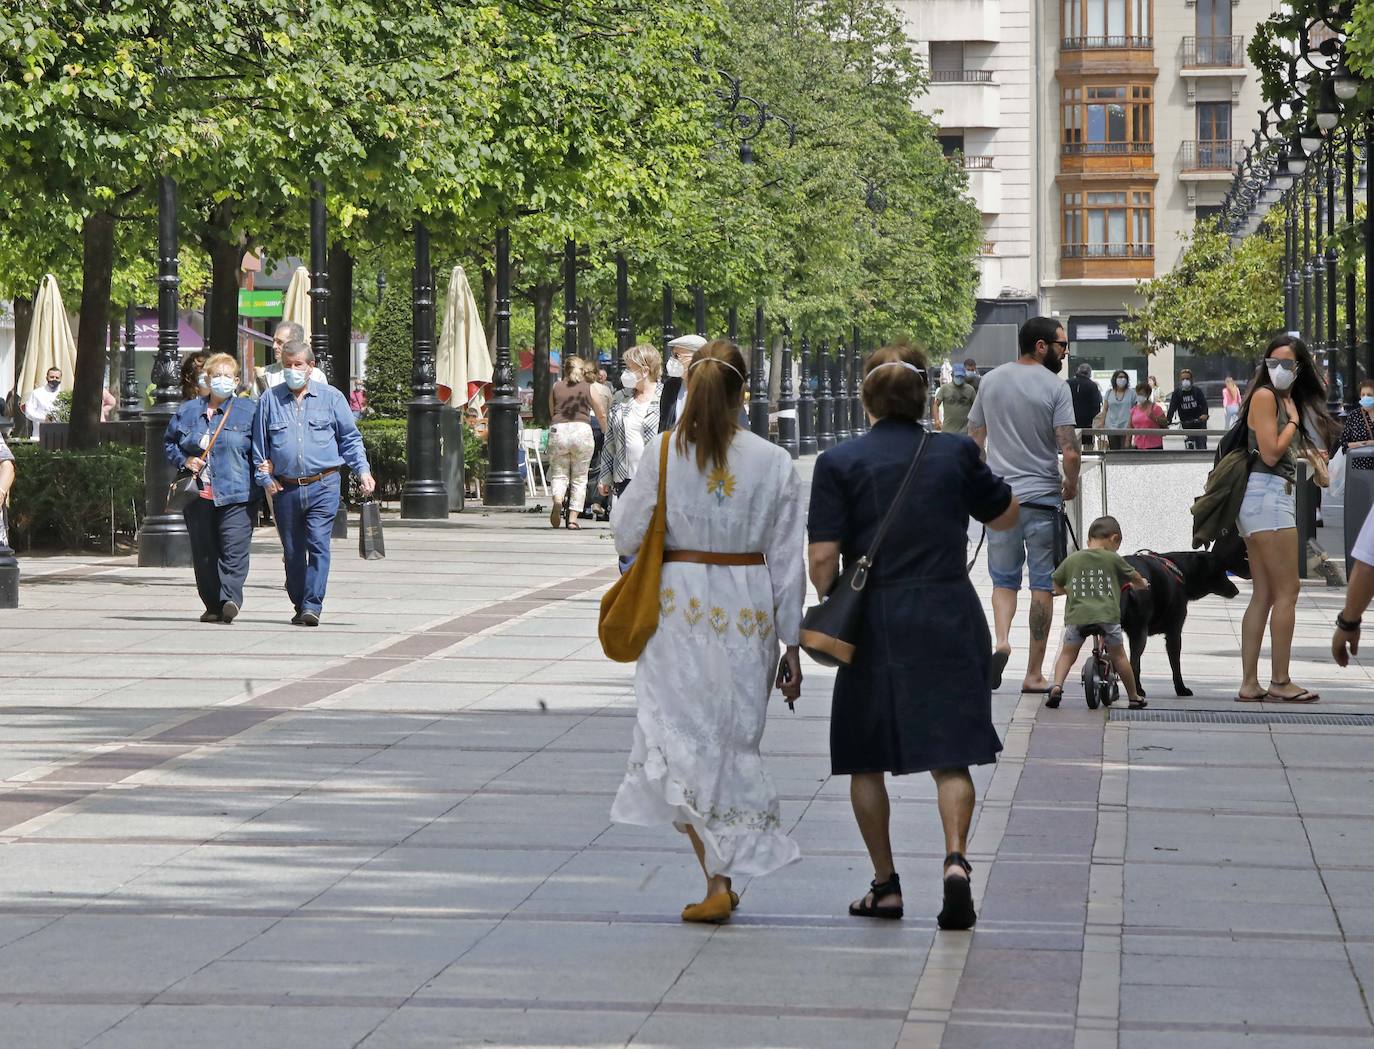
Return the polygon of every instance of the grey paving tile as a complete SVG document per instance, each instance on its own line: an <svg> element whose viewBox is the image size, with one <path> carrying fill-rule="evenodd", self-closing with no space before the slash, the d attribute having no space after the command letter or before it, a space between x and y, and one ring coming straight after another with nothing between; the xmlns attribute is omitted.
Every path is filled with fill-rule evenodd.
<svg viewBox="0 0 1374 1049"><path fill-rule="evenodd" d="M55 991L96 996L123 993L150 994L162 990L246 942L270 924L270 918L211 918L72 914L0 950L0 985L7 994L45 994Z"/></svg>
<svg viewBox="0 0 1374 1049"><path fill-rule="evenodd" d="M138 1010L89 1043L90 1049L181 1049L188 1045L213 1045L218 1049L262 1049L267 1046L295 1049L335 1049L356 1044L387 1016L387 1009L336 1007L326 1009L288 1006L206 1005L195 1007L151 1005Z"/></svg>
<svg viewBox="0 0 1374 1049"><path fill-rule="evenodd" d="M1247 769L1242 773L1235 769L1197 767L1157 766L1142 762L1133 755L1133 763L1128 775L1128 804L1134 808L1171 808L1202 811L1228 810L1238 812L1295 815L1296 809L1285 771L1280 767Z"/></svg>
<svg viewBox="0 0 1374 1049"><path fill-rule="evenodd" d="M465 1046L506 1047L564 1046L594 1049L625 1045L650 1015L647 1008L602 1010L580 1008L572 1011L468 1008L446 1008L412 1003L393 1012L356 1049L452 1049Z"/></svg>
<svg viewBox="0 0 1374 1049"><path fill-rule="evenodd" d="M665 1000L677 1003L727 1003L764 1006L846 1008L861 1002L864 1008L903 1009L908 1007L934 933L902 927L906 923L871 923L858 927L848 926L834 929L725 927L702 948L669 991ZM757 974L757 978L743 978L748 973Z"/></svg>
<svg viewBox="0 0 1374 1049"><path fill-rule="evenodd" d="M648 1047L671 1046L675 1049L809 1049L830 1049L841 1045L858 1049L891 1049L900 1035L902 1020L889 1018L873 1019L857 1017L834 1018L814 1017L714 1015L709 1012L686 1014L660 1010L650 1017L629 1045Z"/></svg>
<svg viewBox="0 0 1374 1049"><path fill-rule="evenodd" d="M422 999L454 997L508 999L512 1001L583 1007L587 1002L652 1003L662 999L712 934L715 928L680 924L597 925L532 922L505 922L430 981L416 996Z"/></svg>
<svg viewBox="0 0 1374 1049"><path fill-rule="evenodd" d="M0 1025L6 1049L80 1049L101 1033L135 1010L135 1005L30 1004L0 1005Z"/></svg>
<svg viewBox="0 0 1374 1049"><path fill-rule="evenodd" d="M1303 823L1296 817L1187 813L1133 812L1128 823L1127 860L1153 860L1178 855L1193 862L1267 865L1276 854L1291 863L1306 864L1312 859Z"/></svg>

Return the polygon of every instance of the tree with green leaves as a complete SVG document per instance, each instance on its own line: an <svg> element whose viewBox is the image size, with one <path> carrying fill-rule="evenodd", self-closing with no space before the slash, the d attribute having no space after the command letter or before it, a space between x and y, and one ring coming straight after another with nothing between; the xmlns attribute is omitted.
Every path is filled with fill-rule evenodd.
<svg viewBox="0 0 1374 1049"><path fill-rule="evenodd" d="M386 288L369 340L366 364L365 388L369 413L382 418L406 418L408 404L412 396L412 349L413 315L409 286L393 284Z"/></svg>
<svg viewBox="0 0 1374 1049"><path fill-rule="evenodd" d="M1230 237L1208 222L1199 222L1191 235L1182 257L1170 272L1136 286L1144 302L1132 312L1121 327L1126 338L1144 346L1151 354L1168 345L1183 345L1200 354L1248 356L1285 323L1281 273L1284 217L1280 208L1271 210L1260 232L1233 246Z"/></svg>

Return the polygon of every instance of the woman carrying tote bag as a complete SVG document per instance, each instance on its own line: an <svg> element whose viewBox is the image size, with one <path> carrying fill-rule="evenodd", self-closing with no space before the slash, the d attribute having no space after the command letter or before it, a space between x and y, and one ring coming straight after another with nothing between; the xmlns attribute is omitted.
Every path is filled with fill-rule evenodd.
<svg viewBox="0 0 1374 1049"><path fill-rule="evenodd" d="M931 773L936 782L945 841L943 929L970 928L975 922L965 850L976 795L967 766L994 762L1002 746L992 723L989 672L991 646L985 614L965 567L970 516L999 531L1016 524L1020 508L1008 485L989 471L971 437L923 431L926 360L921 350L904 346L881 349L868 360L861 392L872 430L822 454L815 467L809 517L811 578L818 593L827 594L842 568L868 553L889 510L897 522L874 551L863 598L863 625L850 663L837 671L831 721L832 774L851 776L851 803L876 872L869 892L849 907L852 916L898 918L903 916L901 883L893 864L885 774Z"/></svg>
<svg viewBox="0 0 1374 1049"><path fill-rule="evenodd" d="M797 846L782 830L777 794L759 753L769 696L776 683L789 702L799 696L801 676L797 645L804 589L803 522L799 478L786 451L737 426L748 368L737 346L720 340L699 350L689 370L686 406L677 426L645 449L633 479L615 505L613 516L617 552L626 558L640 551L657 503L664 442L671 442L666 458L664 555L659 586L658 624L638 660L634 681L638 715L627 771L610 813L616 822L645 826L672 824L689 838L706 879L705 897L682 910L684 921L723 922L738 904L731 879L770 873L800 858ZM786 646L780 671L779 645Z"/></svg>

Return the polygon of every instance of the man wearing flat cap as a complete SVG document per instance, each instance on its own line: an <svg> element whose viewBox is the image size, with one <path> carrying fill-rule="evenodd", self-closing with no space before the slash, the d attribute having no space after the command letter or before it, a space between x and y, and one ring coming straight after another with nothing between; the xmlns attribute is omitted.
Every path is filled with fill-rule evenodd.
<svg viewBox="0 0 1374 1049"><path fill-rule="evenodd" d="M701 335L691 334L678 337L667 344L672 354L667 363L660 406L659 421L660 432L671 430L678 419L685 404L687 392L686 373L697 351L708 343Z"/></svg>

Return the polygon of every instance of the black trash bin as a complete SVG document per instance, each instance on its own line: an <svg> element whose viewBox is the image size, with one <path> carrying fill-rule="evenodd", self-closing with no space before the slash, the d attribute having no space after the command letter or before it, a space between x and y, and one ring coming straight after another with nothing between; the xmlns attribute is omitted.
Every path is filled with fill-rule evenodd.
<svg viewBox="0 0 1374 1049"><path fill-rule="evenodd" d="M1343 520L1346 573L1348 579L1353 566L1351 551L1368 514L1374 506L1374 464L1368 461L1374 459L1374 446L1348 449L1345 473L1344 500L1344 516ZM1364 468L1356 468L1357 461Z"/></svg>
<svg viewBox="0 0 1374 1049"><path fill-rule="evenodd" d="M464 508L464 446L462 424L462 415L460 411L446 404L440 410L441 472L448 496L448 512L461 512Z"/></svg>

